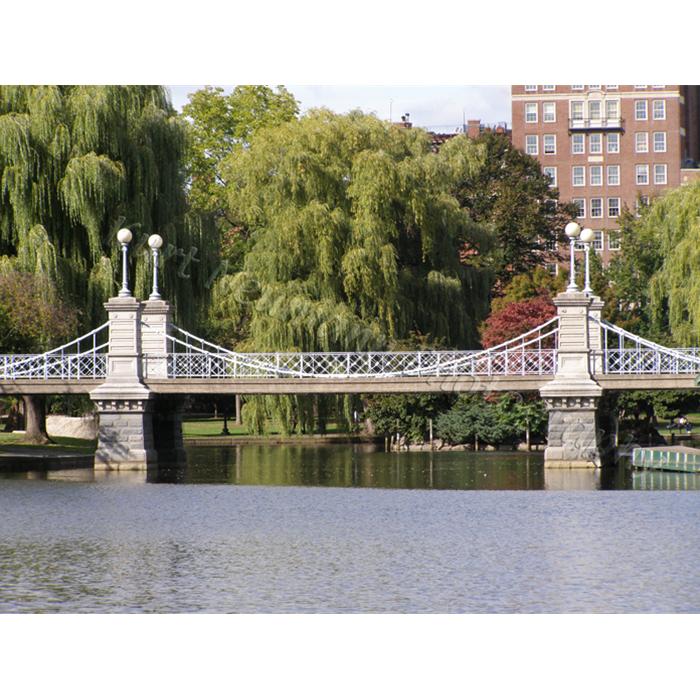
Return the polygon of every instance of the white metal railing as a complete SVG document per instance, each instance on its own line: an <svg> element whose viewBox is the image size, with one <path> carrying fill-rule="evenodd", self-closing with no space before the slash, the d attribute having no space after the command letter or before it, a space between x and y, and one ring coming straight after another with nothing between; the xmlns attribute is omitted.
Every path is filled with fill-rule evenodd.
<svg viewBox="0 0 700 700"><path fill-rule="evenodd" d="M171 351L168 355L168 376L172 378L208 378L217 379L243 377L338 378L363 377L367 378L453 376L502 376L553 375L556 370L556 338L558 331L557 317L522 335L489 349L470 351L418 351L312 352L308 353L288 352L246 353L235 352L209 342L175 326L170 327L174 335L167 335Z"/></svg>
<svg viewBox="0 0 700 700"><path fill-rule="evenodd" d="M557 366L558 317L554 317L547 322L515 338L485 350L325 352L283 352L239 353L211 343L175 326L166 335L166 354L145 355L145 360L157 358L163 362L164 374L171 378L204 378L219 379L243 377L276 378L362 378L468 376L554 376ZM591 316L590 320L601 328L602 351L591 352L591 372L607 374L700 374L700 348L667 348ZM75 340L42 354L0 355L0 380L100 379L106 377L108 340L100 341L100 335L110 326L108 322Z"/></svg>
<svg viewBox="0 0 700 700"><path fill-rule="evenodd" d="M700 348L669 348L648 340L607 322L591 317L589 318L601 327L602 335L602 351L591 354L591 371L595 372L596 368L601 367L604 374L700 374Z"/></svg>
<svg viewBox="0 0 700 700"><path fill-rule="evenodd" d="M100 343L99 336L109 325L109 321L105 324L66 344L41 354L0 355L0 380L42 380L53 379L72 380L105 378L107 370L107 356L108 340Z"/></svg>

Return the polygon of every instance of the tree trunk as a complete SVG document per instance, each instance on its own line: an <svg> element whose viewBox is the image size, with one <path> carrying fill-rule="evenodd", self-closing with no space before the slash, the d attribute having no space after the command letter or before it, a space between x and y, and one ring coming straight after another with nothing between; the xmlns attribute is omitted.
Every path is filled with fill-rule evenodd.
<svg viewBox="0 0 700 700"><path fill-rule="evenodd" d="M6 420L4 426L3 432L9 433L15 430L21 429L22 423L22 416L20 410L20 403L13 399L12 398L8 411Z"/></svg>
<svg viewBox="0 0 700 700"><path fill-rule="evenodd" d="M46 405L45 396L25 395L23 397L25 412L25 429L26 433L25 437L26 441L35 444L46 444L51 442L46 431Z"/></svg>
<svg viewBox="0 0 700 700"><path fill-rule="evenodd" d="M239 394L235 394L235 425L242 425L241 406L241 398Z"/></svg>

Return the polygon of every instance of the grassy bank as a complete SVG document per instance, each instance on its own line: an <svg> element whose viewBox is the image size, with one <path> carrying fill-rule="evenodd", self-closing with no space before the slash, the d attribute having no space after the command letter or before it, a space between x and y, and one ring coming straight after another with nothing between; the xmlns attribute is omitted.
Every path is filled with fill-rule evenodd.
<svg viewBox="0 0 700 700"><path fill-rule="evenodd" d="M182 426L184 438L222 437L224 423L222 419L208 418L184 418ZM229 437L255 437L264 439L265 436L255 435L249 432L247 428L243 425L236 425L229 419L228 424ZM336 423L328 423L325 435L343 435ZM282 431L278 427L273 425L272 430L265 435L272 437L279 437L283 435Z"/></svg>
<svg viewBox="0 0 700 700"><path fill-rule="evenodd" d="M17 448L24 450L30 449L41 450L51 450L64 451L68 450L87 453L94 452L96 445L95 441L76 438L64 437L52 437L52 442L45 445L37 445L26 442L24 434L18 433L6 433L0 432L0 451L10 452Z"/></svg>

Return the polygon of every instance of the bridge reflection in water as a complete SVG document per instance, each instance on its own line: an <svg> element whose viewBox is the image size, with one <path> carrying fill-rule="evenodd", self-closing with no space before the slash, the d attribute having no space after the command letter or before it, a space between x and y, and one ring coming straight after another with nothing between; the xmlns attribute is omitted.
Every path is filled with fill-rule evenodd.
<svg viewBox="0 0 700 700"><path fill-rule="evenodd" d="M149 482L174 483L229 484L243 486L275 486L455 490L552 490L569 491L604 490L700 490L700 475L633 471L626 462L596 470L545 470L542 453L458 451L387 453L370 444L323 446L271 445L240 445L225 447L189 448L187 464L176 467L165 466L149 473Z"/></svg>
<svg viewBox="0 0 700 700"><path fill-rule="evenodd" d="M383 452L373 445L356 444L352 445L239 445L223 447L192 447L187 450L187 462L179 465L164 464L148 470L145 481L149 483L196 484L214 484L240 486L356 488L414 490L463 490L486 491L545 490L560 491L625 490L689 491L700 490L700 474L692 474L633 469L627 461L596 470L545 470L542 453L453 451L393 453ZM91 469L63 469L57 470L0 473L0 479L43 480L73 482L110 482L144 484L144 474L137 472L95 471Z"/></svg>

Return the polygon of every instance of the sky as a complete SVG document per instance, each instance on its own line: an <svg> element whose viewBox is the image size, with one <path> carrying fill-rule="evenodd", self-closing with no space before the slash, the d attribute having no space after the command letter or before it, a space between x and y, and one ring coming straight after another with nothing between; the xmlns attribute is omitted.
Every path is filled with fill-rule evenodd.
<svg viewBox="0 0 700 700"><path fill-rule="evenodd" d="M302 112L313 107L326 107L341 114L356 108L368 113L375 113L379 118L399 121L402 114L408 113L413 125L444 133L454 132L466 119L479 119L486 124L511 121L510 98L510 86L417 86L395 85L369 86L347 85L289 85L285 85L300 102ZM202 85L169 85L174 107L179 110L187 103L189 94L203 87ZM229 93L233 85L221 85Z"/></svg>

